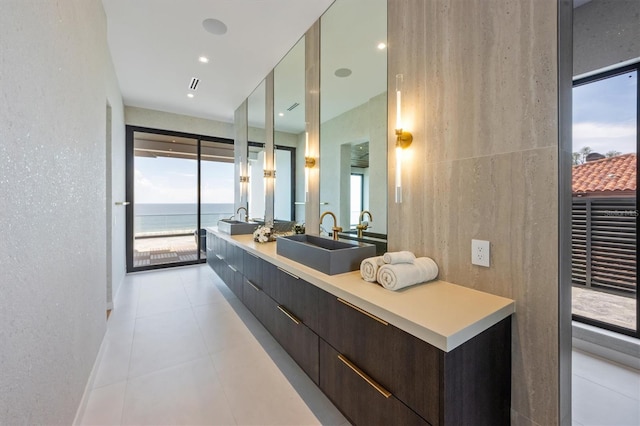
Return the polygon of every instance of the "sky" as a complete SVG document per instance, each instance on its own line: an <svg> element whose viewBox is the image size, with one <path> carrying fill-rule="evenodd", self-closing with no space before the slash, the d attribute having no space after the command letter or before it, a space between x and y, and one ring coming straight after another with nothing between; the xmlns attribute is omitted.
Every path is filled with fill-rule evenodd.
<svg viewBox="0 0 640 426"><path fill-rule="evenodd" d="M134 165L135 171L135 202L144 204L149 203L159 203L163 204L176 203L195 204L197 200L197 164L195 160L191 160L163 157L152 158L136 156ZM234 164L208 161L202 161L201 165L202 179L201 185L202 203L234 203L234 186L233 182Z"/></svg>
<svg viewBox="0 0 640 426"><path fill-rule="evenodd" d="M636 140L636 113L637 103L636 99L638 79L637 72L633 71L573 88L573 153L588 145L594 152L604 154L613 150L623 153L635 153L637 149Z"/></svg>

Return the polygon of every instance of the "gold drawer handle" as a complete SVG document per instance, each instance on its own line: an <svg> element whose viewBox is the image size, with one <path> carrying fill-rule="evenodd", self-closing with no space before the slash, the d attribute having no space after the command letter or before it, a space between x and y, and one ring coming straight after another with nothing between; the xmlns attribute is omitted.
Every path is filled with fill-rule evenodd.
<svg viewBox="0 0 640 426"><path fill-rule="evenodd" d="M302 322L298 319L292 314L285 309L282 305L278 305L277 308L283 313L292 321L297 325L298 325Z"/></svg>
<svg viewBox="0 0 640 426"><path fill-rule="evenodd" d="M254 284L249 280L247 280L247 282L253 289L257 291L261 291L261 289Z"/></svg>
<svg viewBox="0 0 640 426"><path fill-rule="evenodd" d="M338 356L339 359L359 376L386 398L389 398L392 394L372 379L340 353Z"/></svg>
<svg viewBox="0 0 640 426"><path fill-rule="evenodd" d="M386 326L390 325L385 321L354 305L338 297L337 300L342 303L363 314L384 325Z"/></svg>
<svg viewBox="0 0 640 426"><path fill-rule="evenodd" d="M232 271L237 272L237 269L230 265L227 265Z"/></svg>
<svg viewBox="0 0 640 426"><path fill-rule="evenodd" d="M277 269L285 273L298 280L301 278L288 271L281 268L282 267L277 267Z"/></svg>

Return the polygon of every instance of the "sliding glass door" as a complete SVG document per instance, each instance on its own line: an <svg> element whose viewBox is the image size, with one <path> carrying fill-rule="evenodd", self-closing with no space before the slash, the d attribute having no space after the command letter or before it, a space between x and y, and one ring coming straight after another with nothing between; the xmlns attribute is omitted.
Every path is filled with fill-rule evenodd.
<svg viewBox="0 0 640 426"><path fill-rule="evenodd" d="M172 266L179 266L203 262L206 256L206 237L204 229L208 226L214 226L220 218L229 217L233 212L233 141L207 138L196 135L127 126L127 199L131 202L127 218L127 268L129 272Z"/></svg>

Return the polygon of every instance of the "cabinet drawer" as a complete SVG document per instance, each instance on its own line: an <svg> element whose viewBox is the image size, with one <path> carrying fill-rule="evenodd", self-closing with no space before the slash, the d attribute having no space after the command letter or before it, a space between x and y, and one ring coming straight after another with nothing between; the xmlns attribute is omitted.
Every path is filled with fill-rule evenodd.
<svg viewBox="0 0 640 426"><path fill-rule="evenodd" d="M274 303L259 287L245 277L243 284L243 292L242 301L253 314L265 327L268 331L272 332L273 328L272 321L274 313L271 305Z"/></svg>
<svg viewBox="0 0 640 426"><path fill-rule="evenodd" d="M393 378L392 387L395 396L434 426L441 424L440 419L440 403L441 393L440 386L442 374L444 352L437 348L391 325L393 336L390 343L393 348L393 359L392 368Z"/></svg>
<svg viewBox="0 0 640 426"><path fill-rule="evenodd" d="M244 273L245 277L253 283L260 288L262 288L264 279L262 275L263 275L263 260L247 251L244 251L243 255L244 261Z"/></svg>
<svg viewBox="0 0 640 426"><path fill-rule="evenodd" d="M229 265L234 267L234 269L244 275L244 250L240 247L230 243L227 243L227 258L226 260Z"/></svg>
<svg viewBox="0 0 640 426"><path fill-rule="evenodd" d="M317 385L319 382L319 337L312 331L297 317L283 306L272 301L273 318L271 323L267 324L267 327L271 327L271 332L274 337L286 351Z"/></svg>
<svg viewBox="0 0 640 426"><path fill-rule="evenodd" d="M243 285L244 277L235 267L231 265L226 265L229 270L227 277L228 279L227 285L232 291L238 299L242 300L243 296L242 294L243 290Z"/></svg>
<svg viewBox="0 0 640 426"><path fill-rule="evenodd" d="M392 369L393 349L391 344L393 337L393 326L348 303L328 293L322 291L320 295L318 311L322 313L318 325L318 334L343 355L377 378L384 387L391 388L393 375Z"/></svg>
<svg viewBox="0 0 640 426"><path fill-rule="evenodd" d="M273 289L273 297L275 301L284 306L307 326L313 331L317 331L318 323L318 299L320 291L317 287L294 275L278 267L277 272L276 286Z"/></svg>
<svg viewBox="0 0 640 426"><path fill-rule="evenodd" d="M426 421L413 412L377 382L376 378L346 357L336 351L329 345L321 339L320 344L320 387L332 401L354 425L429 425Z"/></svg>

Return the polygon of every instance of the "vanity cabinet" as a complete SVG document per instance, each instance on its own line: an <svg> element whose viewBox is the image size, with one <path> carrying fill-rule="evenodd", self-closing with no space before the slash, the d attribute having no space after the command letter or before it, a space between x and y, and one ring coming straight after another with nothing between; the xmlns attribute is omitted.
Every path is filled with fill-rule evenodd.
<svg viewBox="0 0 640 426"><path fill-rule="evenodd" d="M433 425L455 425L468 424L492 426L497 425L508 425L510 421L511 365L511 317L508 317L449 352L445 352L405 332L394 327L394 337L392 341L394 360L392 366L394 380L392 386L395 395Z"/></svg>
<svg viewBox="0 0 640 426"><path fill-rule="evenodd" d="M451 350L446 352L396 327L359 306L332 294L306 281L292 272L280 267L214 234L207 237L207 262L288 353L352 423L364 425L388 424L446 426L451 425L506 425L510 424L511 336L511 320L509 316Z"/></svg>

